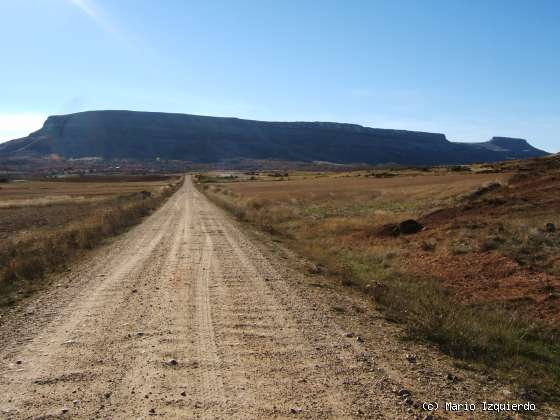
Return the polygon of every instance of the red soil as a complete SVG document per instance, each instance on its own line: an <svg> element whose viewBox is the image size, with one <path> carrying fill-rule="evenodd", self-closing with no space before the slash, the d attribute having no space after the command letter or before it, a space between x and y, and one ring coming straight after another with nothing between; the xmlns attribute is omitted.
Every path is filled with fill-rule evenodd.
<svg viewBox="0 0 560 420"><path fill-rule="evenodd" d="M408 259L407 270L438 279L451 290L459 301L467 303L498 303L521 311L537 319L551 321L560 319L560 278L543 272L533 271L522 267L516 262L505 256L501 255L496 251L480 252L458 255L436 255L420 251Z"/></svg>
<svg viewBox="0 0 560 420"><path fill-rule="evenodd" d="M521 311L535 318L553 322L560 321L560 278L539 267L522 266L498 250L469 252L457 255L450 252L425 252L418 246L418 250L410 255L406 266L409 271L438 279L455 294L459 301L471 303L483 302L488 303L495 302ZM560 209L560 157L555 157L531 162L530 172L515 176L508 186L477 197L472 197L460 206L437 211L422 218L421 222L427 229L414 237L418 241L446 237L456 229L469 228L482 232L499 231L504 220L557 220ZM560 248L557 256L549 256L550 261L558 261L560 254ZM550 235L560 235L558 231Z"/></svg>

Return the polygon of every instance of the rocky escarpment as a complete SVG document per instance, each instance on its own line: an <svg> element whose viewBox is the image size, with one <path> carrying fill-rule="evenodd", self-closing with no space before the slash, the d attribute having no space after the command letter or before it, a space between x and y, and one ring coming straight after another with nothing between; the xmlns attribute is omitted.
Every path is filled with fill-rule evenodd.
<svg viewBox="0 0 560 420"><path fill-rule="evenodd" d="M499 137L480 143L456 143L448 141L444 134L363 127L359 125L327 122L270 122L181 114L123 111L91 111L79 113L49 117L42 128L27 137L0 144L0 157L56 155L66 158L99 157L106 159L170 159L197 162L217 162L235 159L267 159L293 161L324 161L338 163L359 163L376 164L391 163L411 165L452 164L495 161L543 156L548 154L533 147L524 140Z"/></svg>

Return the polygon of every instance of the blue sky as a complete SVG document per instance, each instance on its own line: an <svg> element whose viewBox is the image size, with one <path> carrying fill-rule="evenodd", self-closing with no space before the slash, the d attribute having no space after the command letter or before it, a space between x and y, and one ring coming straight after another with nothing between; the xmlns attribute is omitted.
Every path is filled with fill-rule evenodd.
<svg viewBox="0 0 560 420"><path fill-rule="evenodd" d="M368 126L442 132L454 141L484 141L495 135L523 137L545 150L560 151L560 2L541 0L342 1L270 0L251 1L125 0L1 0L0 13L0 141L21 136L39 128L47 115L94 109L124 109L178 112L270 120L322 120L360 123Z"/></svg>

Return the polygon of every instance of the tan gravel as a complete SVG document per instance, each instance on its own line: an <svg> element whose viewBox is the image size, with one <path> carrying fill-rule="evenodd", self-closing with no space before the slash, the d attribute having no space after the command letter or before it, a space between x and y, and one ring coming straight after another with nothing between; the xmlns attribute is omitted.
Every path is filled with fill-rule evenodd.
<svg viewBox="0 0 560 420"><path fill-rule="evenodd" d="M70 271L53 279L53 286L0 318L0 418L151 418L370 418L405 419L424 418L428 413L413 405L428 401L515 400L507 388L496 381L453 366L453 361L429 348L400 340L401 332L397 326L387 323L364 297L335 289L325 278L304 276L297 268L303 263L275 242L239 226L201 195L187 178L183 187L149 218L125 234L94 251ZM403 387L411 392L411 405L396 393ZM467 418L483 418L485 413L458 413ZM435 418L456 416L439 410ZM407 360L407 354L416 354L416 364ZM448 372L460 378L450 382Z"/></svg>

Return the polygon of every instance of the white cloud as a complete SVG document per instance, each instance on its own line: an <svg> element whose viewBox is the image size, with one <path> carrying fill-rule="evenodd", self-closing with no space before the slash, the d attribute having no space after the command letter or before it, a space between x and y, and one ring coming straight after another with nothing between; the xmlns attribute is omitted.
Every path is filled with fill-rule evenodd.
<svg viewBox="0 0 560 420"><path fill-rule="evenodd" d="M0 113L0 143L9 140L26 136L32 132L41 128L47 116L46 114L30 113Z"/></svg>

